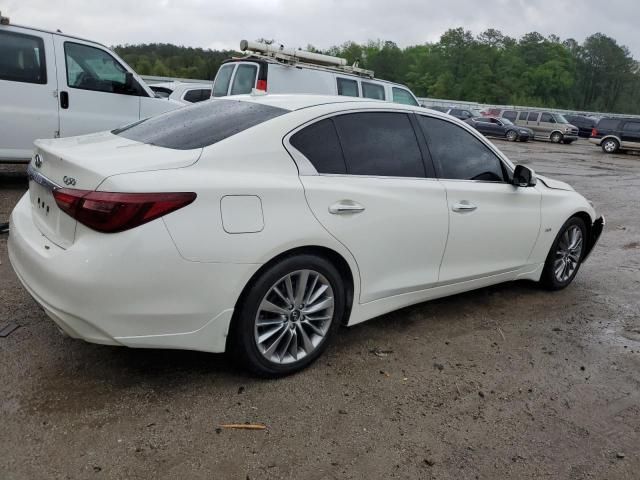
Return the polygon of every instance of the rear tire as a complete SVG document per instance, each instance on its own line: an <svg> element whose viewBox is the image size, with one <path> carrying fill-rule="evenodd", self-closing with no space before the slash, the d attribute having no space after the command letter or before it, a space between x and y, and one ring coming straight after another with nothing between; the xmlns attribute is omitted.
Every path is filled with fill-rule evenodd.
<svg viewBox="0 0 640 480"><path fill-rule="evenodd" d="M563 137L563 135L562 134L558 132L555 132L551 134L550 138L551 142L555 143L559 143L562 141Z"/></svg>
<svg viewBox="0 0 640 480"><path fill-rule="evenodd" d="M546 259L540 282L549 290L559 290L565 288L573 281L580 267L584 252L586 251L587 233L585 222L580 217L571 217L561 228L553 243Z"/></svg>
<svg viewBox="0 0 640 480"><path fill-rule="evenodd" d="M285 376L301 370L317 359L323 352L339 326L345 310L345 289L344 282L337 268L325 258L308 253L285 258L264 271L252 282L237 309L229 339L231 350L245 367L258 376L271 378Z"/></svg>
<svg viewBox="0 0 640 480"><path fill-rule="evenodd" d="M612 138L609 138L604 140L601 144L602 149L604 153L611 154L616 153L619 149L620 146L618 141L617 140Z"/></svg>

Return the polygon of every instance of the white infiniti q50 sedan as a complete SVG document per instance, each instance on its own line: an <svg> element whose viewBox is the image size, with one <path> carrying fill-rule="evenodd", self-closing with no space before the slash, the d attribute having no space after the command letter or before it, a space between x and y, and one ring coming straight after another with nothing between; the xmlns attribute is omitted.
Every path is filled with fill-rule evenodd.
<svg viewBox="0 0 640 480"><path fill-rule="evenodd" d="M529 278L555 290L568 286L597 241L604 225L588 201L564 183L538 176L525 166L515 165L471 127L445 114L416 107L351 98L301 95L262 95L203 102L109 132L70 138L38 141L29 169L29 190L12 211L8 255L17 274L27 290L66 334L89 342L134 347L175 348L215 352L232 351L253 373L273 377L301 370L320 355L340 324L352 325L405 306L506 281Z"/></svg>

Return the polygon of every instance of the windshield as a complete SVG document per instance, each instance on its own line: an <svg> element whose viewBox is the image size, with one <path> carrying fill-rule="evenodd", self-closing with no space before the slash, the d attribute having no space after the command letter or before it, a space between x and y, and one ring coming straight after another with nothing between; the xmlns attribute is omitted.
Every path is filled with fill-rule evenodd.
<svg viewBox="0 0 640 480"><path fill-rule="evenodd" d="M557 123L564 124L568 124L569 122L565 119L563 115L554 113L553 115L552 113L553 118L555 119Z"/></svg>

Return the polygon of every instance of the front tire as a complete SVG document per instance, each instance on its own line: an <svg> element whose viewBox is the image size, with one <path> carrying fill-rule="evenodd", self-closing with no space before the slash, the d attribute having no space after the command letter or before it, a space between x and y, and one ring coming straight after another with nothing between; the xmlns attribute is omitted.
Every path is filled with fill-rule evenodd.
<svg viewBox="0 0 640 480"><path fill-rule="evenodd" d="M307 254L303 254L285 258L269 267L253 281L238 308L230 339L232 350L245 367L257 375L264 377L279 377L294 373L306 367L322 354L339 325L345 310L345 288L343 279L334 265L323 257Z"/></svg>
<svg viewBox="0 0 640 480"><path fill-rule="evenodd" d="M511 142L515 142L518 138L518 133L514 130L510 130L506 132L506 139Z"/></svg>
<svg viewBox="0 0 640 480"><path fill-rule="evenodd" d="M618 150L620 145L619 145L618 141L612 138L608 138L601 143L602 151L603 149L604 153L611 154L616 153Z"/></svg>
<svg viewBox="0 0 640 480"><path fill-rule="evenodd" d="M563 135L562 134L558 132L555 132L551 134L550 138L551 142L555 143L559 143L562 141L563 137Z"/></svg>
<svg viewBox="0 0 640 480"><path fill-rule="evenodd" d="M552 245L547 257L541 278L541 283L547 288L551 290L559 290L568 286L574 279L579 269L586 246L586 233L587 231L585 223L581 218L576 217L572 217L562 226Z"/></svg>

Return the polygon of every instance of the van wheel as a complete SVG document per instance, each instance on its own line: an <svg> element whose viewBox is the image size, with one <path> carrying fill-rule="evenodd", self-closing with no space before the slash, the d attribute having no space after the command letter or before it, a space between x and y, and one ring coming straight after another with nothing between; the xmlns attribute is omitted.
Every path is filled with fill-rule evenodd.
<svg viewBox="0 0 640 480"><path fill-rule="evenodd" d="M618 151L619 147L619 145L618 141L612 138L611 138L604 140L601 145L603 150L605 153L612 154Z"/></svg>
<svg viewBox="0 0 640 480"><path fill-rule="evenodd" d="M559 143L562 141L563 137L563 135L562 134L558 132L554 132L550 137L551 142L555 143Z"/></svg>
<svg viewBox="0 0 640 480"><path fill-rule="evenodd" d="M514 130L510 130L506 132L506 139L511 142L513 142L517 140L518 136L517 132Z"/></svg>
<svg viewBox="0 0 640 480"><path fill-rule="evenodd" d="M326 259L315 255L304 254L286 258L268 268L253 282L238 309L232 328L230 341L233 352L249 370L261 377L277 377L291 374L306 367L322 354L344 315L345 303L345 289L343 279L334 265Z"/></svg>

